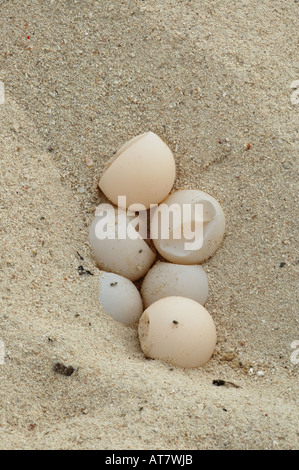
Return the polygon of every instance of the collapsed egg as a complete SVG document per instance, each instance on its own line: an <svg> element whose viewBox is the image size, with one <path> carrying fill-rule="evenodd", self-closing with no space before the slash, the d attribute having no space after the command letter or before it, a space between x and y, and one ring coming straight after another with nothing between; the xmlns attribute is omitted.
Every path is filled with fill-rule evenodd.
<svg viewBox="0 0 299 470"><path fill-rule="evenodd" d="M157 262L149 271L144 278L141 289L141 293L145 308L163 297L178 296L190 298L203 305L205 304L208 296L208 279L203 267L196 265L181 265L163 262Z"/></svg>
<svg viewBox="0 0 299 470"><path fill-rule="evenodd" d="M89 242L94 253L98 267L106 271L111 271L134 281L145 275L155 260L155 254L131 224L131 219L121 211L115 211L110 205L102 204L97 208L95 217L90 227L89 234ZM115 216L107 220L106 207L112 208ZM107 238L107 227L111 229L111 232ZM130 229L130 236L127 235L128 226ZM113 235L113 229L115 229L115 233Z"/></svg>
<svg viewBox="0 0 299 470"><path fill-rule="evenodd" d="M99 182L99 187L113 204L118 204L118 196L126 196L126 206L120 203L120 207L128 207L132 204L142 204L147 209L153 204L159 204L169 193L173 185L175 177L175 163L173 155L168 146L163 142L161 138L152 132L148 132L137 136L122 146L110 161L107 168Z"/></svg>
<svg viewBox="0 0 299 470"><path fill-rule="evenodd" d="M197 264L202 262L209 258L217 249L220 245L223 239L225 227L225 217L222 208L217 200L205 192L198 190L180 190L169 195L157 208L152 216L151 225L151 230L154 235L153 240L155 246L159 253L167 260L174 263L183 264ZM168 233L166 233L165 227L168 228ZM171 217L173 222L169 222Z"/></svg>
<svg viewBox="0 0 299 470"><path fill-rule="evenodd" d="M198 367L203 365L209 360L213 353L216 343L216 330L214 322L207 310L201 305L192 299L176 296L163 298L157 301L148 307L143 313L139 321L138 332L140 343L142 350L146 356L155 359L159 359L177 366L188 368Z"/></svg>
<svg viewBox="0 0 299 470"><path fill-rule="evenodd" d="M143 310L142 300L138 290L130 280L116 274L112 273L103 272L99 279L99 299L106 312L116 320L128 325L134 325L139 319Z"/></svg>

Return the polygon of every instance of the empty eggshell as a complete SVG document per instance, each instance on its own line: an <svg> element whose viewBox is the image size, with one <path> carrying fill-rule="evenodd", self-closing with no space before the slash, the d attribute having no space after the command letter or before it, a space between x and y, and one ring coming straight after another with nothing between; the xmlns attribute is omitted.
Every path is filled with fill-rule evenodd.
<svg viewBox="0 0 299 470"><path fill-rule="evenodd" d="M161 138L152 132L148 132L137 136L122 146L110 161L107 168L99 182L99 187L104 193L114 204L118 204L118 196L126 196L126 205L127 209L131 204L142 204L147 209L153 204L158 204L168 195L173 185L175 177L175 163L173 155L170 149L161 139Z"/></svg>
<svg viewBox="0 0 299 470"><path fill-rule="evenodd" d="M141 289L141 293L145 308L160 299L165 297L176 296L180 296L190 298L203 305L204 305L208 297L208 279L203 267L196 265L181 265L163 262L157 262L149 271L144 278Z"/></svg>
<svg viewBox="0 0 299 470"><path fill-rule="evenodd" d="M205 192L198 190L180 190L169 195L155 211L152 217L151 224L151 230L155 233L160 234L162 209L168 208L176 206L182 215L187 205L191 207L189 220L186 221L191 224L190 227L197 221L201 220L203 231L203 241L202 246L198 249L186 249L186 243L190 244L190 240L185 239L183 235L180 239L175 239L171 230L169 239L164 239L160 237L153 239L154 244L159 253L168 261L180 264L196 264L201 263L210 257L219 247L223 239L225 228L225 217L222 208L217 200ZM195 213L193 210L196 204L203 204L203 219L195 219ZM183 234L183 223L180 230Z"/></svg>
<svg viewBox="0 0 299 470"><path fill-rule="evenodd" d="M139 321L138 332L140 343L145 356L164 361L180 367L190 368L202 366L209 360L213 353L216 343L216 329L213 319L204 307L192 299L176 296L161 299L149 306L143 313Z"/></svg>
<svg viewBox="0 0 299 470"><path fill-rule="evenodd" d="M112 273L103 272L100 277L99 282L100 289L99 292L99 299L106 312L118 321L128 325L134 325L139 319L143 310L142 300L138 290L130 280L116 274Z"/></svg>
<svg viewBox="0 0 299 470"><path fill-rule="evenodd" d="M132 239L127 236L123 239L119 237L118 229L120 225L118 217L119 213L116 211L115 223L116 231L116 238L111 238L99 239L97 233L97 224L103 219L104 215L96 215L90 227L89 234L89 242L94 253L97 264L101 269L115 273L134 281L145 275L153 263L156 256L139 234L135 230L136 238ZM125 222L126 228L131 221L129 217L125 216ZM98 206L96 214L100 212L99 209L102 206Z"/></svg>

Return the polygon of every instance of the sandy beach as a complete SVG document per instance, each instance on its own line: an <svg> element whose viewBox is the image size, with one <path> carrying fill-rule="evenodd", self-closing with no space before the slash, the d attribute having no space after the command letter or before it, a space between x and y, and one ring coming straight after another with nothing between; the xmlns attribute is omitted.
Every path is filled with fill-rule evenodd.
<svg viewBox="0 0 299 470"><path fill-rule="evenodd" d="M0 354L0 444L0 449L170 449L174 450L235 449L298 449L298 377L299 357L298 302L298 197L299 103L294 82L299 80L298 43L299 1L233 0L135 0L29 1L1 1L0 80L5 86L5 100L0 106L0 210ZM216 324L218 339L214 356L203 368L180 369L157 360L147 360L141 351L136 328L124 326L105 313L98 300L99 271L88 242L88 232L96 206L105 200L97 187L105 165L116 150L130 138L149 130L158 134L174 152L177 172L175 188L199 189L213 195L223 206L227 223L224 242L215 255L202 265L208 274L210 294L206 306ZM72 368L72 375L54 371L56 363ZM214 381L225 381L220 387Z"/></svg>

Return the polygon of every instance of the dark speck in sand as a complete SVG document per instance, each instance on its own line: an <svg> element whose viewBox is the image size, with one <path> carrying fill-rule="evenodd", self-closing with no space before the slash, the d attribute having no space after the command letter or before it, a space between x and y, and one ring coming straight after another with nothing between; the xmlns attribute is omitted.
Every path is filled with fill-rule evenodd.
<svg viewBox="0 0 299 470"><path fill-rule="evenodd" d="M223 380L213 380L213 385L218 386L224 386L226 382Z"/></svg>
<svg viewBox="0 0 299 470"><path fill-rule="evenodd" d="M86 274L86 275L90 275L93 276L93 273L88 270L87 270L81 265L77 268L80 276Z"/></svg>
<svg viewBox="0 0 299 470"><path fill-rule="evenodd" d="M77 254L80 259L80 260L84 261L84 259L80 254L78 251Z"/></svg>
<svg viewBox="0 0 299 470"><path fill-rule="evenodd" d="M221 386L237 388L241 388L239 386L231 382L226 381L219 379L221 380L217 379L219 380L213 380L212 384L219 387Z"/></svg>
<svg viewBox="0 0 299 470"><path fill-rule="evenodd" d="M58 362L56 362L53 368L54 372L55 372L62 375L66 376L70 376L74 373L75 369L71 366L65 366L64 364Z"/></svg>

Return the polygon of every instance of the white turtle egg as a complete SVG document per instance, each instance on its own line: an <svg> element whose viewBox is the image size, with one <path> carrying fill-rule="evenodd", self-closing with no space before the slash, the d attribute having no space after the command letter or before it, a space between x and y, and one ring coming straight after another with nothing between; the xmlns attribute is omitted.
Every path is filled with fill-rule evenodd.
<svg viewBox="0 0 299 470"><path fill-rule="evenodd" d="M214 322L207 310L201 305L192 299L175 296L161 299L149 306L143 313L139 321L138 332L141 347L146 357L157 359L185 368L190 368L202 366L209 360L213 353L216 343L216 330Z"/></svg>
<svg viewBox="0 0 299 470"><path fill-rule="evenodd" d="M96 215L90 227L89 234L89 242L94 253L98 267L103 270L115 273L134 281L145 275L155 260L156 255L147 244L137 231L130 225L130 236L125 232L132 221L126 214L120 217L120 211L115 211L115 219L110 219L105 226L106 216L100 208L105 207L110 205L103 204L99 206L96 211ZM108 226L115 229L115 236L111 233L111 238L103 238L103 233Z"/></svg>
<svg viewBox="0 0 299 470"><path fill-rule="evenodd" d="M225 228L225 217L222 208L217 200L205 192L198 190L180 190L169 195L157 208L152 216L151 225L151 229L154 234L153 241L156 248L161 255L168 261L179 264L197 264L201 263L210 257L219 247L223 239ZM169 236L163 235L163 224L167 224L167 216L170 214L173 221L169 225ZM200 207L201 204L203 209L203 214L198 215L197 211ZM198 229L201 223L203 237L199 237L200 233ZM178 229L182 236L178 236L177 229ZM201 244L196 238L201 238ZM193 241L191 236L193 232Z"/></svg>
<svg viewBox="0 0 299 470"><path fill-rule="evenodd" d="M141 204L147 209L153 204L159 204L169 193L173 185L175 177L175 162L172 152L159 136L152 132L148 132L137 136L122 146L114 156L108 163L108 167L101 178L99 184L100 188L110 201L117 205L119 196L126 196L126 208L133 204ZM119 206L124 207L121 202Z"/></svg>
<svg viewBox="0 0 299 470"><path fill-rule="evenodd" d="M201 266L195 265L181 265L163 262L157 262L149 271L144 278L141 289L141 294L145 308L163 297L178 296L190 298L196 301L202 305L204 305L208 297L208 281L207 274Z"/></svg>
<svg viewBox="0 0 299 470"><path fill-rule="evenodd" d="M116 274L104 272L100 275L99 282L99 299L105 311L116 320L127 325L133 325L138 322L143 310L142 300L138 290L130 280Z"/></svg>

